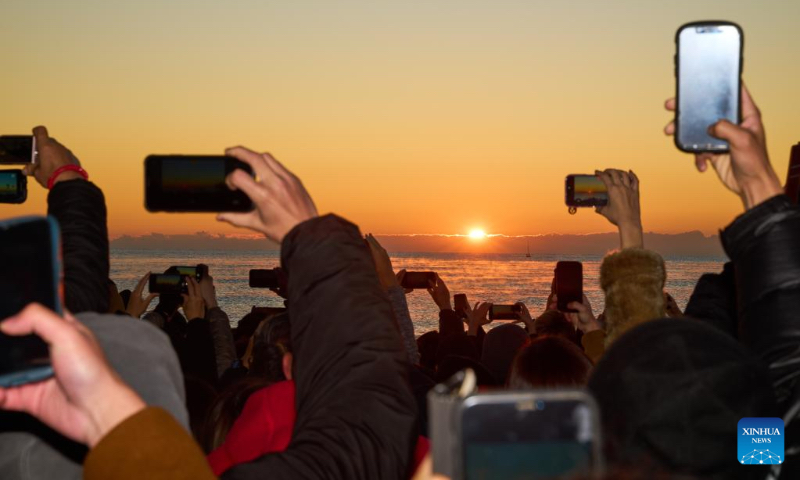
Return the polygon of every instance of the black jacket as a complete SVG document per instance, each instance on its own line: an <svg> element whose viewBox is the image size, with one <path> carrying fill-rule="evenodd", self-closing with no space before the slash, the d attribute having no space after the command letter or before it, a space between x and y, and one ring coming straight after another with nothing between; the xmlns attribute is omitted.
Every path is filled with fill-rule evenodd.
<svg viewBox="0 0 800 480"><path fill-rule="evenodd" d="M106 313L109 309L109 293L108 289L109 267L109 245L106 216L106 207L102 191L92 183L84 180L77 179L57 183L48 194L48 214L57 219L61 232L61 239L64 279L64 294L66 308L75 315L81 312L91 312Z"/></svg>
<svg viewBox="0 0 800 480"><path fill-rule="evenodd" d="M407 358L388 298L378 282L371 256L357 227L335 216L329 215L302 223L288 234L282 244L282 265L289 278L289 311L294 359L297 417L290 445L284 452L265 455L250 463L237 465L224 473L223 479L401 479L407 478L415 435L416 404L407 379Z"/></svg>

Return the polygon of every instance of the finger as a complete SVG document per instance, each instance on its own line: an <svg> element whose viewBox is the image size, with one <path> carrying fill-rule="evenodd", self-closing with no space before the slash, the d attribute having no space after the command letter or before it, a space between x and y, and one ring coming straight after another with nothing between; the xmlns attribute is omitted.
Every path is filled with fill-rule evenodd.
<svg viewBox="0 0 800 480"><path fill-rule="evenodd" d="M747 130L735 125L729 121L724 119L719 121L715 124L709 127L709 134L713 136L727 141L735 148L744 148L753 143L754 137L752 133Z"/></svg>
<svg viewBox="0 0 800 480"><path fill-rule="evenodd" d="M622 173L620 170L614 169L608 169L604 171L610 176L608 177L612 180L612 184L617 185L622 185Z"/></svg>
<svg viewBox="0 0 800 480"><path fill-rule="evenodd" d="M671 111L675 111L676 107L676 99L673 97L666 100L664 105L666 110Z"/></svg>
<svg viewBox="0 0 800 480"><path fill-rule="evenodd" d="M140 298L143 292L143 290L148 281L150 276L150 272L148 272L141 278L137 284L137 285L134 290L134 295Z"/></svg>
<svg viewBox="0 0 800 480"><path fill-rule="evenodd" d="M596 206L595 209L595 213L602 215L604 214L605 206Z"/></svg>
<svg viewBox="0 0 800 480"><path fill-rule="evenodd" d="M147 309L153 300L159 296L159 294L157 293L151 293L145 298L144 302L144 306L145 310Z"/></svg>
<svg viewBox="0 0 800 480"><path fill-rule="evenodd" d="M6 389L0 393L0 407L2 410L26 412L32 413L36 408L37 403L41 403L42 392L50 389L55 381L54 377L42 382L31 383Z"/></svg>
<svg viewBox="0 0 800 480"><path fill-rule="evenodd" d="M266 152L262 154L262 157L265 162L271 169L274 172L279 176L287 180L291 179L299 181L293 173L288 170L285 166L269 153Z"/></svg>
<svg viewBox="0 0 800 480"><path fill-rule="evenodd" d="M46 343L51 344L62 341L68 337L73 328L60 317L50 310L38 304L30 304L16 315L0 322L0 331L7 335L16 336L34 334L42 338Z"/></svg>
<svg viewBox="0 0 800 480"><path fill-rule="evenodd" d="M265 161L261 154L241 146L225 149L225 154L241 160L251 166L259 181L264 181L269 182L274 180L275 173Z"/></svg>
<svg viewBox="0 0 800 480"><path fill-rule="evenodd" d="M183 297L183 301L182 305L185 307L189 300L189 296L186 294L181 294L182 299Z"/></svg>
<svg viewBox="0 0 800 480"><path fill-rule="evenodd" d="M632 180L629 173L625 172L619 172L620 180L622 185L623 185L627 188L631 187Z"/></svg>
<svg viewBox="0 0 800 480"><path fill-rule="evenodd" d="M595 175L603 182L607 189L614 184L608 173L603 171L596 170Z"/></svg>
<svg viewBox="0 0 800 480"><path fill-rule="evenodd" d="M262 184L257 183L251 176L242 170L238 169L227 175L226 182L230 186L243 192L255 203L264 199L267 195L267 191Z"/></svg>
<svg viewBox="0 0 800 480"><path fill-rule="evenodd" d="M637 175L631 170L630 169L629 174L631 178L631 188L637 191L639 190L639 180Z"/></svg>
<svg viewBox="0 0 800 480"><path fill-rule="evenodd" d="M49 134L47 128L44 126L36 126L32 131L36 141L37 146L46 145L50 140Z"/></svg>
<svg viewBox="0 0 800 480"><path fill-rule="evenodd" d="M712 157L712 155L708 153L704 153L695 155L695 166L699 172L705 172L708 167L707 163Z"/></svg>
<svg viewBox="0 0 800 480"><path fill-rule="evenodd" d="M748 89L744 83L742 83L741 95L742 109L742 114L743 118L754 116L760 117L760 111L752 98Z"/></svg>
<svg viewBox="0 0 800 480"><path fill-rule="evenodd" d="M579 302L573 302L575 301L567 303L567 308L578 311L578 312L583 313L587 311L587 307L581 303Z"/></svg>
<svg viewBox="0 0 800 480"><path fill-rule="evenodd" d="M664 127L664 131L665 135L671 136L674 135L675 131L675 121L671 121Z"/></svg>
<svg viewBox="0 0 800 480"><path fill-rule="evenodd" d="M258 222L258 218L256 212L238 213L228 212L230 213L222 213L216 216L217 221L225 222L237 227L248 228L254 228Z"/></svg>

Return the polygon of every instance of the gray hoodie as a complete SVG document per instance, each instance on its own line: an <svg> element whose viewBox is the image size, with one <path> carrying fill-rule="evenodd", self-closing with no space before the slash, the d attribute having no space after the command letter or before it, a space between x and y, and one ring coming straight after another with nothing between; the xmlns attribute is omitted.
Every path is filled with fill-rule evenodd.
<svg viewBox="0 0 800 480"><path fill-rule="evenodd" d="M149 323L128 317L106 314L82 313L76 317L94 333L112 366L119 374L143 399L149 405L162 407L169 412L188 430L188 414L186 409L183 379L177 357L166 335ZM0 478L7 480L56 479L82 479L82 462L87 450L84 446L63 437L26 414L0 412Z"/></svg>

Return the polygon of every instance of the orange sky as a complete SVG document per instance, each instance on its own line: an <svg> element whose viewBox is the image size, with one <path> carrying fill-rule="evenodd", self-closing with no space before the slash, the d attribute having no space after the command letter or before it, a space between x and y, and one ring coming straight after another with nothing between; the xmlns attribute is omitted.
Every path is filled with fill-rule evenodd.
<svg viewBox="0 0 800 480"><path fill-rule="evenodd" d="M790 146L800 140L796 129L800 98L797 93L800 2L673 1L549 2L459 1L345 2L181 1L159 2L5 0L0 42L6 46L0 85L0 133L21 134L40 122L75 152L108 198L110 234L234 232L208 215L149 214L143 208L143 158L150 153L221 153L225 147L239 144L271 152L304 180L321 212L335 211L375 233L466 233L473 228L510 235L609 231L612 227L588 209L570 217L563 203L563 176L611 166L634 169L641 178L645 230L671 233L692 230L714 233L741 211L741 204L709 174L696 174L690 157L679 152L660 131L669 118L661 103L673 90L674 31L685 21L719 17L739 22L745 31L745 79L764 114L773 162L780 176L785 176ZM45 191L33 185L25 206L0 206L0 218L46 211Z"/></svg>

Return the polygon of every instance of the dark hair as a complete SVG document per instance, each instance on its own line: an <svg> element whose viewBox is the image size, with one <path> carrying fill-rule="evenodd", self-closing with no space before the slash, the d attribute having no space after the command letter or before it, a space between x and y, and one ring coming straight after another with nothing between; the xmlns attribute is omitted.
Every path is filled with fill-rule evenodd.
<svg viewBox="0 0 800 480"><path fill-rule="evenodd" d="M501 384L505 384L512 364L518 351L525 346L530 343L530 336L524 329L517 325L513 324L503 324L488 331L484 337L481 357L481 361L497 380Z"/></svg>
<svg viewBox="0 0 800 480"><path fill-rule="evenodd" d="M271 318L254 339L253 358L248 375L262 377L273 383L287 379L283 371L283 358L286 353L291 353L291 334L289 317L288 313L282 313Z"/></svg>
<svg viewBox="0 0 800 480"><path fill-rule="evenodd" d="M234 341L237 353L237 357L241 358L244 354L249 343L250 339L255 332L261 322L265 320L268 316L268 313L254 312L250 312L243 317L238 323L236 328L233 331Z"/></svg>
<svg viewBox="0 0 800 480"><path fill-rule="evenodd" d="M436 383L443 383L458 372L467 368L471 368L475 373L478 386L484 386L491 387L500 385L496 378L492 374L481 362L469 357L454 355L449 355L440 362L435 379Z"/></svg>
<svg viewBox="0 0 800 480"><path fill-rule="evenodd" d="M581 349L571 342L561 337L550 336L534 340L531 344L521 350L513 362L507 385L511 389L521 389L577 386L586 385L592 368L591 362Z"/></svg>
<svg viewBox="0 0 800 480"><path fill-rule="evenodd" d="M554 310L548 310L535 320L534 327L537 337L554 336L564 338L577 345L578 341L577 331L574 326L565 316L562 312Z"/></svg>
<svg viewBox="0 0 800 480"><path fill-rule="evenodd" d="M436 356L437 369L443 359L448 356L453 355L467 357L476 361L480 361L480 356L473 339L466 335L462 334L460 335L440 335Z"/></svg>
<svg viewBox="0 0 800 480"><path fill-rule="evenodd" d="M206 455L223 444L230 430L241 413L247 401L252 394L270 384L267 379L259 377L244 377L222 390L208 410L198 440Z"/></svg>
<svg viewBox="0 0 800 480"><path fill-rule="evenodd" d="M438 348L440 336L438 331L434 330L426 333L417 338L416 341L420 356L420 365L431 370L435 370L436 366L436 353Z"/></svg>

